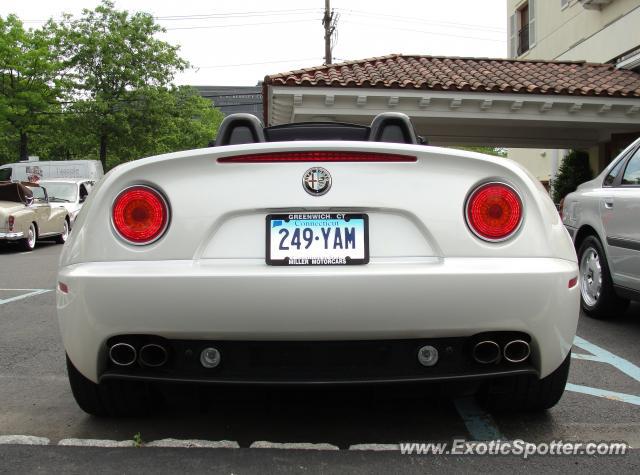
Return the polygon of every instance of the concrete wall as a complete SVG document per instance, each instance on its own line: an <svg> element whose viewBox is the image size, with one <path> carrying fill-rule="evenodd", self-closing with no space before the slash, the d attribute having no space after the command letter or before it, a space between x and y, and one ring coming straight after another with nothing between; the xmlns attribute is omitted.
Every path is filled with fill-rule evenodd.
<svg viewBox="0 0 640 475"><path fill-rule="evenodd" d="M640 0L614 0L598 9L585 9L578 0L569 0L565 7L561 9L561 0L534 0L534 13L535 43L519 59L546 59L585 60L593 62L607 62L628 51L637 48L640 44ZM507 15L510 16L529 0L507 0Z"/></svg>
<svg viewBox="0 0 640 475"><path fill-rule="evenodd" d="M554 150L548 149L535 149L509 148L507 151L507 157L518 162L526 168L540 181L547 181L551 178L553 167L554 154L558 152Z"/></svg>

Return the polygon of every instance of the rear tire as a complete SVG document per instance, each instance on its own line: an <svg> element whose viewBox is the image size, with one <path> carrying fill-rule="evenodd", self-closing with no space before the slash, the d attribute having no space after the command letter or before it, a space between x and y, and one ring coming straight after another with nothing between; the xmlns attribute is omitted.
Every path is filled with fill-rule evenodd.
<svg viewBox="0 0 640 475"><path fill-rule="evenodd" d="M597 237L590 235L583 240L578 250L578 256L580 268L580 279L581 305L584 312L593 318L605 319L617 316L625 312L629 304L628 300L618 297L615 292L611 275L605 253L601 243Z"/></svg>
<svg viewBox="0 0 640 475"><path fill-rule="evenodd" d="M100 417L109 416L133 416L146 414L152 406L154 402L148 387L145 383L134 381L113 381L97 384L89 380L78 371L67 356L67 368L70 385L74 398L81 409L88 414Z"/></svg>
<svg viewBox="0 0 640 475"><path fill-rule="evenodd" d="M35 247L37 238L37 229L34 223L31 223L28 229L27 233L27 237L21 240L20 241L20 246L23 250L28 252L32 251Z"/></svg>
<svg viewBox="0 0 640 475"><path fill-rule="evenodd" d="M60 244L64 244L66 241L68 237L70 228L68 220L65 218L63 225L63 233L61 234L56 237L56 243Z"/></svg>
<svg viewBox="0 0 640 475"><path fill-rule="evenodd" d="M479 394L481 404L488 409L496 412L535 411L542 411L555 406L562 396L567 382L570 365L571 353L570 351L559 367L549 375L542 379L529 375L525 375L500 379L493 382Z"/></svg>

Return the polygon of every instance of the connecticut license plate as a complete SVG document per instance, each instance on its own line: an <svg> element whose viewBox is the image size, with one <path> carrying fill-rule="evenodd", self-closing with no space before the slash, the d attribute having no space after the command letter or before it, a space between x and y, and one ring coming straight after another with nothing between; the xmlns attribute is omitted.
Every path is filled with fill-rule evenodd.
<svg viewBox="0 0 640 475"><path fill-rule="evenodd" d="M369 260L368 225L368 218L366 214L341 213L298 213L274 214L266 216L266 262L270 265L348 265L367 264Z"/></svg>

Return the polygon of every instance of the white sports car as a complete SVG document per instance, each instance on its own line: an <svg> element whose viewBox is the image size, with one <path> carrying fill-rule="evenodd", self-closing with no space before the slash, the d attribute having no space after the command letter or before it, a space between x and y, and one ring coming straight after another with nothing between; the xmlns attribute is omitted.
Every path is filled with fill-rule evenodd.
<svg viewBox="0 0 640 475"><path fill-rule="evenodd" d="M72 391L81 409L96 415L134 413L148 406L155 384L167 382L214 384L347 384L453 381L467 383L492 407L539 410L555 405L564 391L579 311L578 267L575 250L554 206L541 184L513 161L481 154L421 145L407 116L395 112L377 116L370 127L336 123L302 123L264 128L256 117L245 114L229 115L221 125L215 147L151 157L119 166L106 175L89 196L61 256L57 293L57 307Z"/></svg>

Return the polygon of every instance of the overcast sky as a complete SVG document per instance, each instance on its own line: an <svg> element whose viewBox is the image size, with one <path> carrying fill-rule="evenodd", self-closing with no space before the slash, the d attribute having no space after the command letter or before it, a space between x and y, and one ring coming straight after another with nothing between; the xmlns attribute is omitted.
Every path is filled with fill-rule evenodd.
<svg viewBox="0 0 640 475"><path fill-rule="evenodd" d="M321 22L325 0L206 0L115 0L118 9L150 12L167 31L163 36L169 42L180 45L181 54L193 67L176 77L177 84L206 85L254 85L266 75L322 64L324 53L323 28ZM506 22L506 0L331 0L331 7L338 13L337 38L333 51L334 62L360 59L394 53L486 57L505 57L507 53ZM0 0L0 16L15 13L30 27L36 27L49 17L59 18L62 11L77 15L84 8L94 8L98 0Z"/></svg>

